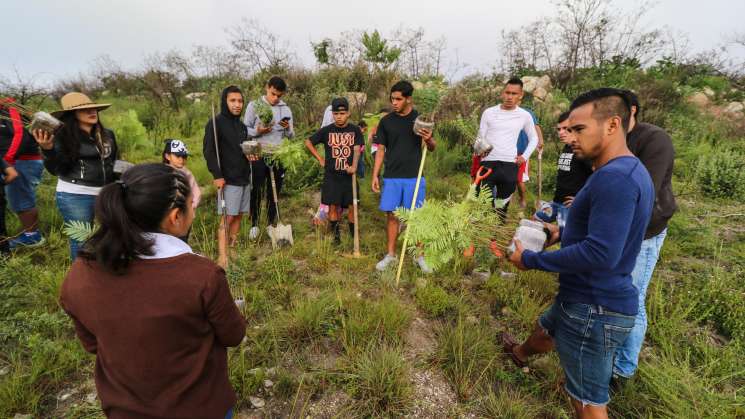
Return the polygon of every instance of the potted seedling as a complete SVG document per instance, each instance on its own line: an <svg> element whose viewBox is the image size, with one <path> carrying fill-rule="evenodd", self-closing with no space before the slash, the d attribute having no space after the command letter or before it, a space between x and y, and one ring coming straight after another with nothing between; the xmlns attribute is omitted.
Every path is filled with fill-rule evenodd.
<svg viewBox="0 0 745 419"><path fill-rule="evenodd" d="M413 94L416 108L419 113L414 124L414 132L417 133L421 129L433 130L434 126L434 118L441 99L441 92L436 88L430 87L426 88L416 89Z"/></svg>
<svg viewBox="0 0 745 419"><path fill-rule="evenodd" d="M273 119L274 117L272 107L268 104L261 98L257 99L259 100L254 101L254 111L263 127L268 127L272 126Z"/></svg>
<svg viewBox="0 0 745 419"><path fill-rule="evenodd" d="M2 99L0 102L0 107L10 107L14 108L23 116L26 121L30 120L31 121L28 127L31 132L35 130L42 130L54 135L64 125L61 121L50 114L42 111L35 111L28 106L17 103L11 99ZM4 119L11 120L9 117L0 117Z"/></svg>

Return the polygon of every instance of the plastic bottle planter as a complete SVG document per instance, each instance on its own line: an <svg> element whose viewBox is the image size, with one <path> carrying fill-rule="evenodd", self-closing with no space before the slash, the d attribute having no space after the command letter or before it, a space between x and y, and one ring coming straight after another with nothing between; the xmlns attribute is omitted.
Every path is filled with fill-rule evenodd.
<svg viewBox="0 0 745 419"><path fill-rule="evenodd" d="M482 138L477 137L473 145L474 154L478 156L482 156L490 153L493 148L494 147Z"/></svg>
<svg viewBox="0 0 745 419"><path fill-rule="evenodd" d="M543 224L532 220L522 219L514 237L516 239L520 241L524 249L538 252L542 251L547 238L546 234L543 229ZM513 253L515 249L514 240L509 245L507 250L509 254Z"/></svg>
<svg viewBox="0 0 745 419"><path fill-rule="evenodd" d="M433 130L434 126L434 121L427 121L423 118L421 116L417 116L417 117L414 122L414 126L413 129L414 133L418 135L419 130L423 129L432 130Z"/></svg>
<svg viewBox="0 0 745 419"><path fill-rule="evenodd" d="M32 120L30 126L30 131L38 130L42 130L52 134L56 133L64 124L53 116L45 112L40 111L33 114Z"/></svg>
<svg viewBox="0 0 745 419"><path fill-rule="evenodd" d="M254 140L246 141L241 143L242 150L244 154L248 156L250 155L260 157L261 155L261 146L259 142Z"/></svg>

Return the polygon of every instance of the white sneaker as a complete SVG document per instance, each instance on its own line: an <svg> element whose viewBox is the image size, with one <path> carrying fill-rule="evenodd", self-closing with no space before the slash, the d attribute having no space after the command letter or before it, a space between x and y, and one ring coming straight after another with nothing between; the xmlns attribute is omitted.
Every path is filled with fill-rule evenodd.
<svg viewBox="0 0 745 419"><path fill-rule="evenodd" d="M391 263L396 261L397 259L395 255L386 254L385 257L376 264L376 270L383 272Z"/></svg>
<svg viewBox="0 0 745 419"><path fill-rule="evenodd" d="M252 226L249 232L249 236L250 240L256 240L259 234L259 230L257 226Z"/></svg>
<svg viewBox="0 0 745 419"><path fill-rule="evenodd" d="M414 259L415 262L420 268L422 272L426 274L430 274L434 272L433 271L426 263L424 256L420 256Z"/></svg>

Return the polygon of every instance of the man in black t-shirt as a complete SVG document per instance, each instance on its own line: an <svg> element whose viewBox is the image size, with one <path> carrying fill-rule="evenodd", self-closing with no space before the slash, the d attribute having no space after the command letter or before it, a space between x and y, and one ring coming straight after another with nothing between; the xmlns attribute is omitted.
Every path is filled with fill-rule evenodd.
<svg viewBox="0 0 745 419"><path fill-rule="evenodd" d="M431 130L422 129L415 133L413 129L418 113L413 107L412 95L414 88L408 81L400 81L392 86L390 96L393 111L382 118L377 128L375 142L378 146L372 176L372 190L377 193L381 193L381 187L379 177L381 168L385 163L385 168L379 209L387 213L387 253L383 259L376 264L376 269L383 272L391 262L396 260L395 249L399 228L399 221L393 212L400 207L409 208L413 199L419 167L422 156L422 141L429 151L433 151L436 144ZM417 195L416 208L420 207L425 197L425 179L422 177ZM430 274L431 270L425 263L422 255L415 260L423 272Z"/></svg>
<svg viewBox="0 0 745 419"><path fill-rule="evenodd" d="M559 157L556 179L556 189L553 202L545 204L536 212L535 217L546 222L558 221L559 226L563 227L571 205L576 195L593 172L591 161L579 159L574 153L571 146L572 136L568 131L568 120L569 112L564 112L559 117L556 128L559 139L564 145Z"/></svg>
<svg viewBox="0 0 745 419"><path fill-rule="evenodd" d="M337 98L332 101L331 107L334 123L324 126L305 141L306 146L322 167L325 167L324 176L321 192L321 203L329 206L329 220L334 236L334 243L338 245L340 241L339 216L341 208L347 208L353 203L352 174L356 172L359 163L360 149L364 144L363 134L358 126L348 123L350 114L347 98ZM354 236L354 210L349 210L348 215L349 229L350 235ZM321 143L324 145L325 158L321 157L314 146Z"/></svg>

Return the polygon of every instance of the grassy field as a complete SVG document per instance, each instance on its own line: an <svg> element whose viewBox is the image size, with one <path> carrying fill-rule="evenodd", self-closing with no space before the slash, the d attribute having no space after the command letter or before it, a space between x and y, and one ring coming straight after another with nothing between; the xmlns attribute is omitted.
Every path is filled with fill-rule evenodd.
<svg viewBox="0 0 745 419"><path fill-rule="evenodd" d="M377 196L371 192L369 175L362 182L360 225L363 258L351 258L351 241L346 238L339 249L309 221L318 203L317 188L286 192L280 201L283 219L294 227L295 247L273 252L265 233L255 242L249 242L245 226L227 274L234 294L246 298L244 313L249 321L246 342L229 350L230 376L238 396L237 417L447 417L558 418L571 416L571 408L561 388L562 374L555 354L534 359L526 370L515 369L502 353L496 337L503 329L525 338L538 316L551 303L557 287L555 275L541 272L517 272L480 251L472 264L459 260L434 275L423 277L408 258L399 287L395 285L394 272L376 273L373 265L385 252L384 215L377 210ZM720 154L731 146L704 140L695 141L684 117L669 127L679 153L674 185L681 209L673 219L648 295L649 328L638 374L620 393L614 394L610 407L612 417L709 418L745 417L745 227L745 207L736 197L713 199L703 196L694 170L702 156ZM72 325L57 304L58 289L69 265L66 239L60 232L62 223L53 201L55 180L47 174L39 190L42 226L49 243L44 247L19 252L0 262L0 417L28 414L35 418L102 418L92 379L93 358L84 352L73 334ZM444 141L428 162L428 199L458 199L467 191L469 157L465 149ZM205 201L198 211L190 241L195 251L215 258L214 190L207 185ZM205 186L211 182L200 154L200 140L198 132L188 140L195 155L188 164ZM545 191L551 191L557 147L549 143L544 159ZM130 146L128 159L137 161L157 159L152 154ZM19 229L15 216L8 212L11 231ZM509 211L512 220L522 216L514 205Z"/></svg>

